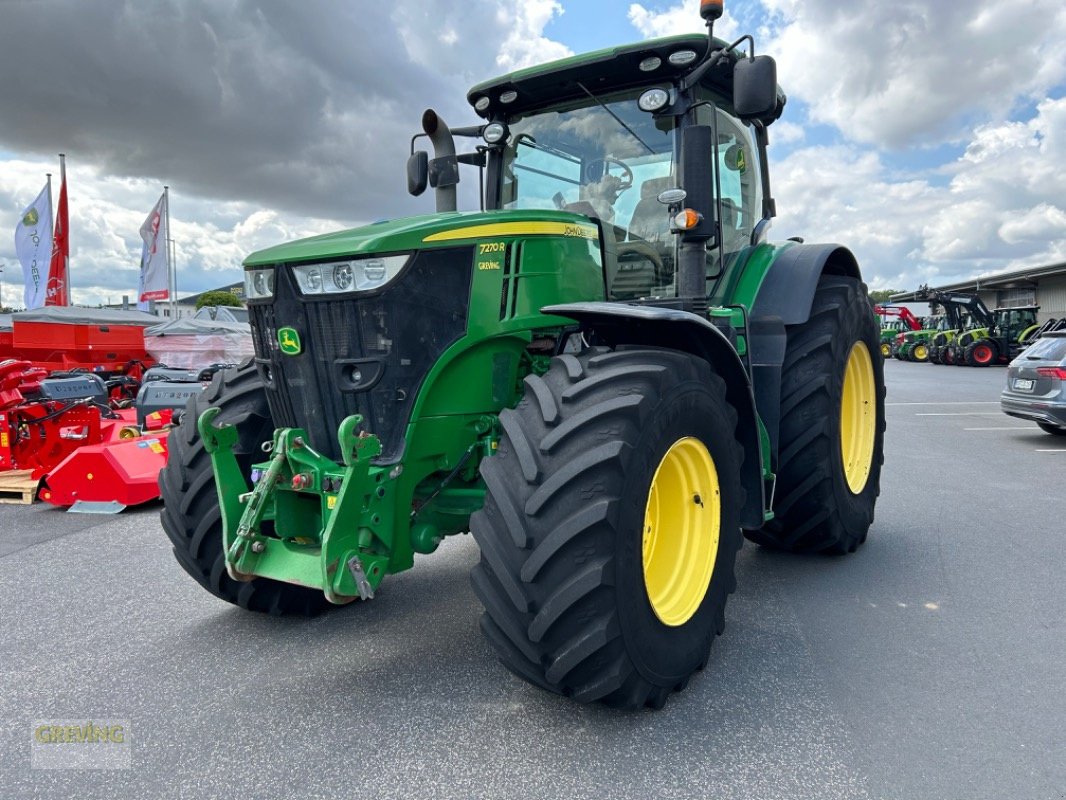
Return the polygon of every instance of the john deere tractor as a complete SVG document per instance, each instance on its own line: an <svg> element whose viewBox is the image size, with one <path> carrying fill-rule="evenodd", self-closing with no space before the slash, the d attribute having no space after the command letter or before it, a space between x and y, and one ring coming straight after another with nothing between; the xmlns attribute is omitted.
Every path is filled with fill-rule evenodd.
<svg viewBox="0 0 1066 800"><path fill-rule="evenodd" d="M220 377L188 410L170 438L170 461L162 475L163 525L182 568L218 598L256 612L306 614L376 596L386 576L407 569L451 535L471 531L481 553L471 581L484 610L480 628L506 668L533 684L576 699L630 708L661 705L707 663L712 640L722 632L741 536L782 551L851 553L868 537L878 493L885 422L879 332L854 255L842 245L770 241L774 209L767 163L768 129L784 110L774 62L745 37L730 44L712 37L721 2L703 0L708 33L645 41L522 70L475 86L467 95L478 124L452 130L431 110L421 120L434 153L414 152L407 166L410 190L434 189L437 213L385 222L273 247L247 257L244 274L256 352L253 361ZM456 189L463 164L484 172L482 210L457 212Z"/></svg>
<svg viewBox="0 0 1066 800"><path fill-rule="evenodd" d="M929 358L929 344L933 337L949 323L942 315L932 315L920 318L921 327L916 330L908 330L898 336L899 345L895 355L901 360L919 362L926 362Z"/></svg>

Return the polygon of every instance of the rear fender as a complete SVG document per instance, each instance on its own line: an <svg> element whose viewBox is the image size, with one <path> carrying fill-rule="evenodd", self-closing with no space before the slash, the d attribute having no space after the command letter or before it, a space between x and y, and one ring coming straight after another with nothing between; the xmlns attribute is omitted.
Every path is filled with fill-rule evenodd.
<svg viewBox="0 0 1066 800"><path fill-rule="evenodd" d="M849 249L837 244L797 244L781 251L768 268L752 305L750 325L750 356L756 405L769 437L774 469L776 470L780 428L782 369L787 343L786 326L802 324L809 319L815 292L822 274L846 276L862 280L857 261ZM909 341L909 334L896 341Z"/></svg>
<svg viewBox="0 0 1066 800"><path fill-rule="evenodd" d="M705 318L682 310L601 302L584 302L549 306L541 309L542 313L567 317L576 320L583 330L595 331L598 338L610 346L631 345L666 348L687 352L707 361L726 384L726 398L738 414L737 438L745 451L741 479L747 497L740 517L743 528L758 529L764 524L765 493L762 468L764 462L762 442L751 383L743 363L726 335Z"/></svg>

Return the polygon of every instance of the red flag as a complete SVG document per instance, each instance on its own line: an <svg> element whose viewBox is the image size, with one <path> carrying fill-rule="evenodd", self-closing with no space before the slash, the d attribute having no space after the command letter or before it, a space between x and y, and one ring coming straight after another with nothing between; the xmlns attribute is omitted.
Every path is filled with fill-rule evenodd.
<svg viewBox="0 0 1066 800"><path fill-rule="evenodd" d="M45 304L51 306L69 306L68 269L69 252L67 188L64 174L60 191L55 223L52 254L47 287Z"/></svg>

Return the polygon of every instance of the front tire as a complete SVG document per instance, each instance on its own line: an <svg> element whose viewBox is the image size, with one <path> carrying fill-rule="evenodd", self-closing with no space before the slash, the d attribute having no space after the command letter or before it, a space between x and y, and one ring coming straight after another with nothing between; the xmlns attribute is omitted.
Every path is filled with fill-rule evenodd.
<svg viewBox="0 0 1066 800"><path fill-rule="evenodd" d="M501 412L502 435L498 452L480 467L488 489L484 507L471 518L471 530L482 552L471 577L474 588L485 609L480 626L505 666L528 682L583 702L599 701L622 708L661 707L671 692L684 689L693 673L705 666L712 640L723 631L726 598L735 588L734 563L741 540L739 519L744 496L739 477L744 452L736 440L737 414L725 401L725 384L702 359L670 350L626 349L557 356L546 375L525 378L525 396L516 409Z"/></svg>
<svg viewBox="0 0 1066 800"><path fill-rule="evenodd" d="M873 520L881 470L885 427L883 362L877 356L877 329L870 319L865 286L857 279L839 276L823 276L818 283L809 320L789 327L783 371L780 433L773 519L758 531L745 531L749 539L766 546L796 552L848 553L864 542Z"/></svg>
<svg viewBox="0 0 1066 800"><path fill-rule="evenodd" d="M988 366L996 360L998 354L994 345L990 342L986 340L980 340L967 346L964 356L965 362L967 365L975 367L983 367Z"/></svg>
<svg viewBox="0 0 1066 800"><path fill-rule="evenodd" d="M247 475L253 462L264 458L259 446L272 437L273 429L263 385L254 365L250 362L238 368L217 373L208 389L189 401L180 423L169 435L167 464L160 473L159 484L164 507L161 513L162 527L171 541L175 557L182 568L209 592L221 599L245 609L279 615L296 613L310 616L330 607L322 592L264 578L256 578L247 582L236 582L227 575L223 551L221 514L211 461L196 427L200 415L210 406L221 409L215 423L236 425L239 438L234 450L243 473Z"/></svg>

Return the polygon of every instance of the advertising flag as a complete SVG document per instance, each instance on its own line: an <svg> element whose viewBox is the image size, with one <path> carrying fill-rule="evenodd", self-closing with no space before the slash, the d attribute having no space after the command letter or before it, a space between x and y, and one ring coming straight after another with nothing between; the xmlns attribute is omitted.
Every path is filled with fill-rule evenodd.
<svg viewBox="0 0 1066 800"><path fill-rule="evenodd" d="M51 306L69 306L68 262L69 257L67 188L64 165L55 223L49 272L47 284L45 304Z"/></svg>
<svg viewBox="0 0 1066 800"><path fill-rule="evenodd" d="M169 275L166 244L167 236L165 221L166 213L166 193L164 193L141 226L140 233L143 242L140 272L139 304L145 304L149 301L165 300L169 298Z"/></svg>
<svg viewBox="0 0 1066 800"><path fill-rule="evenodd" d="M17 256L23 268L24 282L24 304L27 309L40 308L45 304L49 262L52 249L52 215L50 185L50 181L45 186L33 203L24 210L15 231L15 244Z"/></svg>

